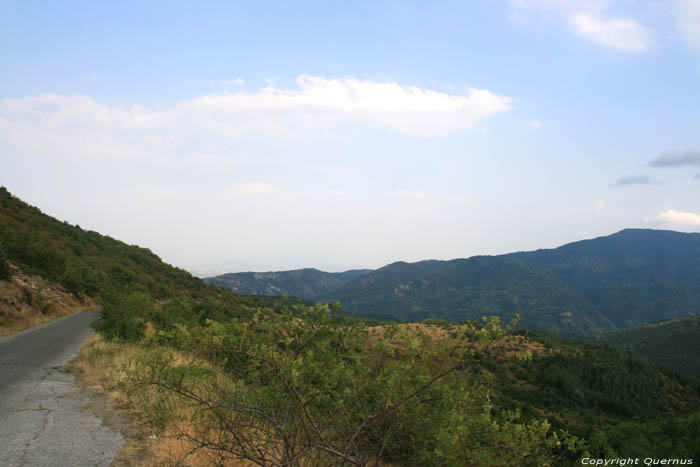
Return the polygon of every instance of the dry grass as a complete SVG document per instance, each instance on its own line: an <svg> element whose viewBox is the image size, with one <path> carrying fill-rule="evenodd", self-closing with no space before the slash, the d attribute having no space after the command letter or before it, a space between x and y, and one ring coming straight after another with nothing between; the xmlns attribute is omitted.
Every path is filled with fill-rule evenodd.
<svg viewBox="0 0 700 467"><path fill-rule="evenodd" d="M10 281L0 281L0 337L9 335L47 323L76 312L96 308L95 302L86 297L81 300L66 292L60 285L46 281L37 276L26 274L11 264L10 266L12 276Z"/></svg>
<svg viewBox="0 0 700 467"><path fill-rule="evenodd" d="M172 422L161 433L148 420L149 405L156 399L165 397L153 386L144 386L135 394L127 394L121 383L126 383L127 371L144 351L142 346L108 342L97 334L92 336L82 349L78 358L73 362L73 366L81 373L81 380L89 389L103 393L107 398L111 405L130 414L132 421L124 429L128 441L114 465L136 465L149 467L162 466L202 466L213 465L229 467L241 467L254 465L248 462L227 460L222 463L214 451L202 450L192 453L193 445L187 438L198 432L197 428L189 423L190 408L185 404L178 405L176 395L169 395L178 411ZM191 364L194 358L173 350L173 362L174 366Z"/></svg>
<svg viewBox="0 0 700 467"><path fill-rule="evenodd" d="M368 335L367 342L370 346L384 338L386 332L393 326L397 326L399 331L390 341L391 344L401 348L403 344L401 336L402 332L407 332L414 337L424 335L428 337L433 344L440 342L449 336L451 328L439 325L426 324L422 323L401 323L396 325L384 325L374 326L366 328Z"/></svg>

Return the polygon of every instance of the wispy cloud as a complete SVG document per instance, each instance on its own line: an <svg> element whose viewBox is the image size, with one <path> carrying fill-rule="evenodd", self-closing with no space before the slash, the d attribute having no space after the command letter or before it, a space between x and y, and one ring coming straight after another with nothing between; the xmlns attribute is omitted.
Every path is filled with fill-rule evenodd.
<svg viewBox="0 0 700 467"><path fill-rule="evenodd" d="M700 166L700 148L679 148L681 149L669 150L664 152L659 156L650 161L647 165L651 167L666 167L689 166Z"/></svg>
<svg viewBox="0 0 700 467"><path fill-rule="evenodd" d="M589 12L578 12L568 18L576 33L592 42L604 47L633 52L643 52L649 49L653 44L653 37L650 30L632 19L605 19Z"/></svg>
<svg viewBox="0 0 700 467"><path fill-rule="evenodd" d="M700 3L696 0L676 0L674 7L676 18L676 22L684 37L687 42L691 47L700 52Z"/></svg>
<svg viewBox="0 0 700 467"><path fill-rule="evenodd" d="M659 181L648 176L643 174L636 175L629 175L618 178L613 184L608 186L609 188L616 187L620 187L632 185L655 185L660 183Z"/></svg>
<svg viewBox="0 0 700 467"><path fill-rule="evenodd" d="M33 139L45 133L54 133L58 139L69 130L86 130L88 139L97 132L104 131L113 136L125 132L149 131L149 138L162 138L171 141L186 133L189 137L196 133L216 134L232 137L251 132L262 132L290 138L310 138L327 135L343 127L378 127L397 132L433 137L474 128L481 121L513 107L513 99L484 89L467 89L464 94L449 94L414 86L404 86L394 82L363 81L352 78L335 79L316 76L302 75L297 78L297 88L289 89L268 86L253 92L238 92L230 94L213 94L180 102L169 107L154 109L141 106L126 108L101 104L88 97L50 94L18 99L4 99L0 104L0 121L6 122L0 129L16 135L19 126Z"/></svg>
<svg viewBox="0 0 700 467"><path fill-rule="evenodd" d="M649 28L643 25L633 18L627 17L617 17L609 11L613 1L607 0L509 0L512 8L511 18L520 23L527 23L537 18L557 21L568 25L572 32L583 38L600 46L630 52L643 52L651 48L654 43L654 34Z"/></svg>
<svg viewBox="0 0 700 467"><path fill-rule="evenodd" d="M689 212L678 211L670 209L657 216L659 220L665 223L678 226L700 226L700 214Z"/></svg>

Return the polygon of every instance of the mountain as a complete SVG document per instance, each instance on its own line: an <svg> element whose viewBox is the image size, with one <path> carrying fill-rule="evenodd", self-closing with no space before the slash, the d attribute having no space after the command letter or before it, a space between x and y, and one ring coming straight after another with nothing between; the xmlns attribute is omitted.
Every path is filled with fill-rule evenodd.
<svg viewBox="0 0 700 467"><path fill-rule="evenodd" d="M530 328L544 328L571 333L595 333L615 328L611 323L583 298L547 274L506 257L489 257L481 256L444 262L438 261L426 261L413 264L395 263L351 281L336 291L326 296L326 299L338 300L347 309L369 316L381 313L392 315L404 321L419 321L427 318L460 321L469 318L478 320L483 316L498 314L507 321L512 320L517 312L521 315L521 325Z"/></svg>
<svg viewBox="0 0 700 467"><path fill-rule="evenodd" d="M577 293L584 297L618 327L625 327L645 322L661 320L700 312L700 234L659 230L627 229L610 236L576 242L555 249L513 254L509 256L548 273Z"/></svg>
<svg viewBox="0 0 700 467"><path fill-rule="evenodd" d="M457 453L472 452L498 457L502 452L530 455L530 446L544 445L532 434L547 431L542 419L580 438L582 444L568 446L570 438L547 438L556 465L573 465L585 455L615 457L698 458L700 433L700 380L666 369L633 352L597 343L575 342L540 331L519 330L502 334L496 327L456 326L449 323L382 324L329 314L327 308L288 298L247 297L209 284L167 264L150 251L53 219L0 188L0 289L9 289L19 311L26 297L46 303L49 294L59 301L94 297L103 309L96 330L110 342L88 346L88 363L129 384L124 395L154 429L170 430L169 421L189 420L188 432L223 441L221 453L229 453L231 438L261 431L229 429L254 421L266 430L282 422L284 429L263 431L281 436L276 440L311 441L305 452L316 453L316 437L296 410L300 407L325 426L321 438L333 435L337 446L352 446L343 441L348 419L362 432L354 451L362 449L387 465L427 465L439 455L435 442ZM363 308L421 317L437 308L443 315L458 320L460 313L535 311L522 319L534 327L558 326L564 329L585 331L614 327L598 308L555 274L576 256L567 254L534 266L526 254L393 264L376 271L344 273L346 299L366 302ZM685 342L682 355L698 355L694 331L697 322L689 317L639 329L664 336L664 340L645 340L633 331L615 338L621 343L638 341L652 353L659 353L672 342ZM692 295L694 280L691 254L676 259L679 276L654 277ZM185 387L205 395L204 405L172 404L172 388L182 396ZM217 408L232 401L252 407L251 417L222 417ZM387 301L382 307L367 297L368 290ZM612 254L599 254L599 261L624 262ZM164 414L152 408L163 406L186 412ZM588 244L583 264L596 263ZM376 401L397 401L394 412ZM139 325L158 332L131 332ZM111 391L127 388L112 381ZM438 384L425 385L442 373ZM659 259L655 267L672 267ZM464 307L450 315L454 303ZM134 363L127 372L123 359ZM187 358L172 359L174 352ZM515 465L506 461L490 464Z"/></svg>
<svg viewBox="0 0 700 467"><path fill-rule="evenodd" d="M700 315L691 315L685 317L643 324L600 336L597 340L619 347L631 350L643 355L653 361L683 373L700 378Z"/></svg>
<svg viewBox="0 0 700 467"><path fill-rule="evenodd" d="M370 271L366 269L352 270L336 273L329 273L315 269L307 268L307 269L273 272L254 272L230 273L204 279L207 283L225 287L241 294L256 295L279 296L284 294L303 298L314 298L335 291L348 281L363 275Z"/></svg>
<svg viewBox="0 0 700 467"><path fill-rule="evenodd" d="M383 313L408 321L430 318L460 321L495 314L510 320L517 312L521 317L521 326L573 334L597 334L641 323L700 312L700 234L646 229L628 229L609 236L567 244L559 248L494 256L483 256L447 261L423 261L415 263L394 263L347 282L336 290L313 298L329 301L339 300L346 309L368 315Z"/></svg>

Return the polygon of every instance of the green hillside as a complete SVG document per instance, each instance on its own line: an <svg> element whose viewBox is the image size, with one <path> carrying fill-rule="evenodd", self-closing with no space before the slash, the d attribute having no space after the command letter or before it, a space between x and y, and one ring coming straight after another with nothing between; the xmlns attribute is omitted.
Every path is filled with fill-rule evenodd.
<svg viewBox="0 0 700 467"><path fill-rule="evenodd" d="M448 320L458 322L466 318L478 320L483 316L498 315L508 322L518 313L521 317L521 325L530 328L544 328L566 333L579 333L590 334L614 329L613 325L583 298L547 274L505 257L475 257L468 259L445 262L433 261L410 264L396 263L351 281L343 287L325 297L330 300L338 300L348 309L370 315L381 313L392 315L404 321L419 321L427 318Z"/></svg>
<svg viewBox="0 0 700 467"><path fill-rule="evenodd" d="M263 298L245 297L224 289L209 285L185 271L166 264L148 249L130 245L92 231L85 230L78 226L56 220L10 194L4 187L0 187L0 251L5 259L25 271L61 285L76 296L103 297L122 293L144 292L153 300L162 301L177 297L202 305L206 302L212 310L222 305L246 308L271 303ZM5 261L1 261L0 275L4 274Z"/></svg>
<svg viewBox="0 0 700 467"><path fill-rule="evenodd" d="M371 272L348 282L335 291L315 298L331 301L339 300L346 309L363 314L386 313L402 320L432 318L458 321L493 314L509 319L517 313L521 315L521 326L533 329L545 329L567 334L594 335L643 322L687 315L700 311L700 235L667 231L629 229L610 236L570 244L554 249L495 256L484 256L446 261L426 261L415 263L395 263Z"/></svg>
<svg viewBox="0 0 700 467"><path fill-rule="evenodd" d="M627 229L613 235L573 243L554 249L514 254L510 256L545 271L585 298L606 316L615 326L626 327L644 322L655 321L696 313L700 310L700 234L659 230Z"/></svg>
<svg viewBox="0 0 700 467"><path fill-rule="evenodd" d="M635 351L653 361L683 373L700 378L700 315L692 315L687 317L677 318L651 323L646 323L600 336L599 340L615 346Z"/></svg>
<svg viewBox="0 0 700 467"><path fill-rule="evenodd" d="M186 433L194 451L205 450L219 460L244 459L267 466L272 458L279 464L328 465L380 463L395 465L571 465L583 456L700 457L700 381L662 367L638 355L605 345L572 342L546 333L504 330L494 318L482 324L400 324L374 323L341 314L337 308L285 298L246 297L208 284L160 261L152 252L53 219L2 190L0 198L0 237L4 259L20 268L71 288L74 294L96 296L103 306L96 328L104 338L87 360L122 378L110 388L125 393L153 432L177 434L176 427L189 423ZM420 286L438 292L434 297L455 297L487 316L494 310L536 309L539 315L574 330L556 311L574 302L571 317L591 328L609 326L591 306L546 273L508 257L481 257L450 262L401 263L352 279L382 296L393 283L412 284L415 268L422 269ZM410 302L430 307L419 287L401 289ZM450 300L434 304L447 311Z"/></svg>
<svg viewBox="0 0 700 467"><path fill-rule="evenodd" d="M491 362L485 363L485 367L494 374L497 382L496 401L506 407L516 408L531 416L545 414L554 427L565 427L572 433L587 439L593 455L604 457L614 457L613 452L622 457L639 457L643 456L699 458L700 452L700 380L682 375L652 362L637 354L605 345L570 341L541 331L519 331L520 335L527 336L534 345L534 357L530 360L506 366Z"/></svg>

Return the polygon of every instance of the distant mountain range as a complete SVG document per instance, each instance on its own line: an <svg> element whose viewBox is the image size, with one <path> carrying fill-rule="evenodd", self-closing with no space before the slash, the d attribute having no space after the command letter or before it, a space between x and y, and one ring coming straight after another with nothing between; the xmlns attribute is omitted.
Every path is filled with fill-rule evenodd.
<svg viewBox="0 0 700 467"><path fill-rule="evenodd" d="M311 269L270 273L236 273L205 279L211 283L226 286L240 293L268 295L287 294L322 301L340 301L345 309L365 315L391 316L399 320L414 321L428 318L461 321L495 314L509 321L517 313L521 316L520 326L535 329L546 329L566 334L594 335L646 322L662 320L700 312L700 234L648 229L627 229L612 235L568 244L558 248L446 261L431 260L414 263L397 262L373 271L360 270L333 274Z"/></svg>
<svg viewBox="0 0 700 467"><path fill-rule="evenodd" d="M266 295L273 296L286 295L304 298L313 299L325 294L330 293L338 289L347 282L372 270L365 269L352 270L336 273L330 273L311 268L297 270L274 272L254 272L230 273L204 279L208 283L228 288L241 294L252 295Z"/></svg>

